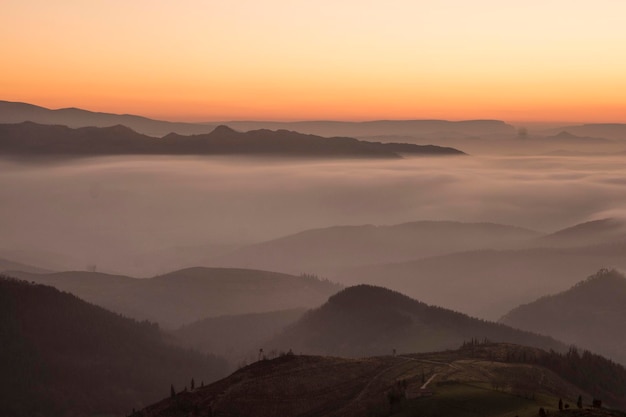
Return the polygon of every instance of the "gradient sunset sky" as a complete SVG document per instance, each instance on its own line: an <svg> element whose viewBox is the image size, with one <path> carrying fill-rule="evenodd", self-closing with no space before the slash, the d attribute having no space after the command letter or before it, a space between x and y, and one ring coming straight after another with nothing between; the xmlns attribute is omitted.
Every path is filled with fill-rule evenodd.
<svg viewBox="0 0 626 417"><path fill-rule="evenodd" d="M537 0L515 1L492 0L382 1L352 0L175 0L3 0L0 5L1 100L22 101L53 108L78 107L99 111L136 114L172 120L203 121L244 119L287 120L335 119L352 120L441 118L452 119L496 118L512 121L626 122L626 0Z"/></svg>

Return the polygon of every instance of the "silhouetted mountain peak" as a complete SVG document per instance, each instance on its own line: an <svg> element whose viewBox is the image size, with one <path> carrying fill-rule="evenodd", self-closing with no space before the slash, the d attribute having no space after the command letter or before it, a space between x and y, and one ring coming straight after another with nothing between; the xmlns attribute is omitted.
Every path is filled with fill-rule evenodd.
<svg viewBox="0 0 626 417"><path fill-rule="evenodd" d="M238 133L238 132L226 125L219 125L209 134L212 135L230 135Z"/></svg>

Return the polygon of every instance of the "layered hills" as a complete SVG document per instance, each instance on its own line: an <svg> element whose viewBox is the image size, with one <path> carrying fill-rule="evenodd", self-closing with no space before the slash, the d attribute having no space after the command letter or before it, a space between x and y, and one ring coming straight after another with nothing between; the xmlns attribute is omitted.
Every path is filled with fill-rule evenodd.
<svg viewBox="0 0 626 417"><path fill-rule="evenodd" d="M562 341L591 349L621 363L626 364L626 296L626 277L615 270L603 269L564 292L544 297L530 303L522 305L510 311L499 321L510 326L552 336Z"/></svg>
<svg viewBox="0 0 626 417"><path fill-rule="evenodd" d="M155 324L128 319L83 301L72 295L61 292L51 287L0 277L0 355L2 362L0 377L0 415L17 417L46 416L60 416L125 415L134 408L138 409L168 394L171 383L180 388L194 379L208 382L223 376L226 370L226 362L216 357L203 355L172 346L168 339Z"/></svg>
<svg viewBox="0 0 626 417"><path fill-rule="evenodd" d="M589 246L575 244L575 240L568 240L564 243L573 247L552 246L555 240L550 239L550 243L532 242L543 246L507 250L491 249L460 252L403 262L374 264L343 270L331 275L332 279L347 285L362 283L385 286L432 304L453 308L475 316L496 320L516 305L527 303L546 294L555 293L569 287L585 276L592 274L601 267L626 268L626 242L620 240Z"/></svg>
<svg viewBox="0 0 626 417"><path fill-rule="evenodd" d="M320 306L329 296L342 289L338 285L309 276L297 276L256 270L198 267L185 269L147 279L139 279L126 276L80 271L45 274L30 274L14 271L9 274L22 279L52 286L71 293L83 299L111 310L137 319L155 321L167 328L173 328L212 316L267 312L277 310Z"/></svg>
<svg viewBox="0 0 626 417"><path fill-rule="evenodd" d="M464 153L455 149L436 146L392 143L368 142L346 137L337 137L327 138L284 130L275 131L265 130L257 130L246 132L238 132L226 126L217 126L211 133L187 136L171 133L161 138L155 138L138 133L128 127L121 125L106 127L85 127L73 129L63 125L44 125L31 122L25 122L17 124L0 124L0 153L9 155L28 156L80 156L140 154L155 155L245 155L268 156L294 156L316 158L400 158L400 154L425 155L463 155Z"/></svg>

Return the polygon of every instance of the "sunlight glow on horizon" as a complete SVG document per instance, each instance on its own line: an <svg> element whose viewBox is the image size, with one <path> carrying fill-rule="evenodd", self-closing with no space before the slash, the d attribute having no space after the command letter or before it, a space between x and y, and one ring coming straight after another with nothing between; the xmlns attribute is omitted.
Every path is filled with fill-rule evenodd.
<svg viewBox="0 0 626 417"><path fill-rule="evenodd" d="M161 2L108 0L81 1L6 0L0 18L0 51L5 58L0 76L0 100L21 101L52 108L73 107L116 113L133 113L156 118L191 121L239 120L386 119L483 119L600 122L625 122L626 92L626 28L621 21L626 14L626 1L602 0L596 2L556 0L547 2L531 0L513 5L494 0L392 1L325 1L253 0Z"/></svg>

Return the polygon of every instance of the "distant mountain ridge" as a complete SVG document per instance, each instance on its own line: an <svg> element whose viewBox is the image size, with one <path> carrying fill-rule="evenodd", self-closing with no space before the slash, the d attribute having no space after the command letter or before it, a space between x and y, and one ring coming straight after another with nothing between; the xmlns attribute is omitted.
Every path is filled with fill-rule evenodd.
<svg viewBox="0 0 626 417"><path fill-rule="evenodd" d="M544 236L538 239L537 244L544 245L565 247L576 246L581 246L613 242L626 241L626 220L618 218L605 218L581 223L555 232Z"/></svg>
<svg viewBox="0 0 626 417"><path fill-rule="evenodd" d="M558 134L559 132L566 131L571 134L578 136L604 138L614 140L622 141L626 140L626 124L622 123L588 123L590 124L573 125L556 128L548 130L547 133L552 134Z"/></svg>
<svg viewBox="0 0 626 417"><path fill-rule="evenodd" d="M54 110L26 103L4 101L0 101L0 123L5 124L21 123L29 121L40 124L55 125L64 125L72 128L89 127L109 127L117 125L124 125L138 132L152 136L162 136L172 132L183 134L196 134L207 133L213 130L216 125L173 122L150 119L142 116L96 112L75 108L67 108Z"/></svg>
<svg viewBox="0 0 626 417"><path fill-rule="evenodd" d="M380 120L357 122L335 121L266 122L262 121L229 121L223 123L242 130L259 129L286 129L325 136L332 135L359 137L379 136L384 137L403 136L414 137L418 136L435 140L444 137L470 137L500 135L504 136L515 135L514 127L500 120L473 120L457 121L418 119L416 120Z"/></svg>
<svg viewBox="0 0 626 417"><path fill-rule="evenodd" d="M86 127L74 129L59 125L43 125L31 122L0 125L0 154L24 156L81 156L141 154L156 155L244 155L267 156L292 156L318 158L401 158L400 154L427 155L464 155L462 151L452 148L423 145L369 142L345 137L326 138L283 130L278 131L260 130L245 132L238 132L226 126L218 126L212 132L200 135L184 136L172 133L159 139L140 134L127 127L120 125L100 128L96 127Z"/></svg>
<svg viewBox="0 0 626 417"><path fill-rule="evenodd" d="M277 122L269 121L228 121L205 123L186 123L157 120L135 115L103 113L74 108L52 110L44 107L18 102L0 101L0 123L19 123L27 121L44 124L59 124L75 128L92 126L105 127L121 124L129 127L136 131L147 135L160 137L170 133L185 135L208 133L221 124L245 131L262 129L281 130L292 130L322 136L335 136L410 135L420 135L434 138L447 135L477 136L498 134L503 135L515 134L515 128L499 120L476 120L458 121L436 120L383 120L359 122L327 121Z"/></svg>

